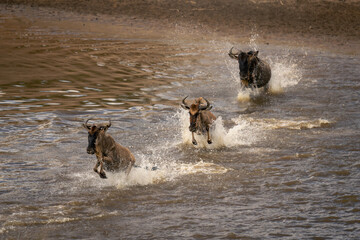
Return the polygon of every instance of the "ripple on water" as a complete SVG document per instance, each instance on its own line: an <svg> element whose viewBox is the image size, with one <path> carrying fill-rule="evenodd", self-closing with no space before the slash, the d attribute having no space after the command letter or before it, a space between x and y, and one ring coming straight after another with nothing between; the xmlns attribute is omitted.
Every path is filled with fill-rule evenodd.
<svg viewBox="0 0 360 240"><path fill-rule="evenodd" d="M325 128L330 126L334 123L333 122L326 119L321 119L323 118L317 119L287 119L265 118L259 118L256 119L251 117L246 119L252 123L256 123L262 126L263 128L268 129L286 129L299 130L317 128Z"/></svg>
<svg viewBox="0 0 360 240"><path fill-rule="evenodd" d="M32 21L20 21L16 19L11 26L17 31L7 33L11 40L0 65L7 78L7 82L0 86L1 126L0 150L2 173L0 177L2 204L0 233L13 232L8 238L19 238L18 233L25 232L30 239L49 234L49 238L90 238L94 236L93 221L100 227L111 221L116 230L106 231L120 238L163 237L172 233L177 238L210 238L330 238L336 236L355 239L358 230L359 198L356 191L358 163L356 157L357 149L354 120L348 122L348 114L357 115L357 79L347 58L336 57L336 61L329 58L325 64L322 57L308 58L311 62L305 72L310 72L306 80L302 75L302 67L296 58L302 58L302 49L293 57L273 46L267 47L273 74L268 93L243 90L239 98L255 110L243 111L236 101L239 74L236 61L229 63L228 69L223 68L227 50L223 49L228 42L210 43L206 41L183 44L182 40L146 39L131 39L113 38L85 36L82 18L78 31L66 33L56 29L75 25L48 21L42 23L44 31L33 39ZM92 169L96 158L86 154L86 132L81 126L86 117L93 117L104 119L112 118L122 124L112 127L114 135L133 151L141 168L134 168L129 175L109 172L107 181L100 178ZM218 100L221 114L212 129L213 144L207 144L205 137L196 135L198 146L192 146L188 112L182 111L171 117L179 103L179 95L203 94ZM283 113L295 106L304 105L304 99L322 103L311 105L311 114L299 108L296 117L284 117ZM307 131L316 128L336 128L341 122L349 133L340 136L338 145L332 131ZM139 227L136 233L122 224L125 218ZM313 87L328 79L327 90ZM336 116L328 120L322 113L328 110ZM92 236L83 236L84 223ZM347 75L336 75L344 65ZM341 101L341 105L336 101L325 101L330 97ZM285 92L292 87L297 88L289 94ZM159 168L155 171L148 170L154 166ZM320 69L321 74L312 74ZM297 84L304 79L306 84Z"/></svg>

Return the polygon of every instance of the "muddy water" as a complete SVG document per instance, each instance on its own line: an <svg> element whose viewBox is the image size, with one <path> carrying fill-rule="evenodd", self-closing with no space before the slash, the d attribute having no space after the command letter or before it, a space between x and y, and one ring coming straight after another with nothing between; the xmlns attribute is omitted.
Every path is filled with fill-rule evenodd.
<svg viewBox="0 0 360 240"><path fill-rule="evenodd" d="M360 149L359 136L359 95L360 57L321 52L311 48L291 48L287 46L265 46L256 44L256 34L247 44L203 37L195 40L183 33L174 33L170 36L151 32L145 27L130 28L115 22L96 23L74 19L59 21L12 14L2 10L0 21L0 169L0 208L1 238L28 239L230 239L234 238L257 239L354 239L360 235L359 156ZM123 173L108 173L108 180L102 180L92 170L96 157L86 154L87 134L80 124L88 118L101 122L111 119L113 124L109 132L117 141L130 148L141 168L134 169L127 178ZM269 61L273 72L269 92L240 90L237 66L225 53L235 44L239 48L260 50L260 56ZM218 117L212 129L213 145L208 145L202 136L197 136L198 146L193 146L188 128L188 115L178 104L186 94L191 98L202 96L210 100L213 105L213 113ZM146 167L158 166L158 171L149 171Z"/></svg>

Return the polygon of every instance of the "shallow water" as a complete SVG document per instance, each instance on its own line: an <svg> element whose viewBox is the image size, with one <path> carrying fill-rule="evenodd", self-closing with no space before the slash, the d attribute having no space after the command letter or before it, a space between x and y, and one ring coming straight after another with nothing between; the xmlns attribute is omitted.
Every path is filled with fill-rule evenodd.
<svg viewBox="0 0 360 240"><path fill-rule="evenodd" d="M354 239L360 234L359 157L359 121L360 57L315 51L311 48L291 48L287 46L257 45L255 36L246 44L204 37L195 41L182 32L165 37L161 33L149 35L146 29L138 28L132 32L126 31L127 27L113 22L114 27L108 28L109 23L79 22L72 20L67 22L15 15L3 10L0 17L0 166L1 170L0 187L0 233L2 238L61 239L180 239L236 239L309 239ZM108 180L102 180L92 170L96 156L86 154L87 134L81 125L88 117L100 122L113 121L109 133L121 144L130 148L141 168L135 168L128 177L121 173L108 173ZM235 44L239 48L256 48L260 50L260 56L270 62L273 76L268 90L240 91L237 64L227 56L227 51ZM199 146L192 146L187 113L180 108L180 100L187 95L191 98L204 96L213 104L213 112L218 118L212 128L213 145L207 144L204 137L196 136ZM157 171L146 170L153 166L159 167Z"/></svg>

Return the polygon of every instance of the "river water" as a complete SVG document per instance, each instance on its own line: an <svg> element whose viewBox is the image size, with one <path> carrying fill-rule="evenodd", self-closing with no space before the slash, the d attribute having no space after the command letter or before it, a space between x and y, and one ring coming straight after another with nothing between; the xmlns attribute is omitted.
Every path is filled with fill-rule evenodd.
<svg viewBox="0 0 360 240"><path fill-rule="evenodd" d="M257 44L256 33L246 44L203 36L191 37L179 29L166 36L141 26L132 27L112 19L103 22L75 18L58 20L12 13L3 9L0 16L0 205L0 236L4 239L284 239L354 239L360 236L360 161L360 131L359 94L360 58L330 51L317 51L315 47L301 48ZM108 131L117 141L131 150L140 168L134 168L128 177L121 173L107 173L108 179L104 180L94 173L95 156L86 154L87 132L81 125L89 117L94 122L107 122L110 118L113 124ZM240 89L237 63L226 55L231 46L247 50L259 49L259 56L270 63L273 73L268 92L258 91L245 91ZM210 101L217 119L212 128L213 144L208 145L204 137L197 135L198 147L191 144L188 113L180 108L181 99L189 94L189 99L202 96ZM158 170L152 171L145 169L157 165Z"/></svg>

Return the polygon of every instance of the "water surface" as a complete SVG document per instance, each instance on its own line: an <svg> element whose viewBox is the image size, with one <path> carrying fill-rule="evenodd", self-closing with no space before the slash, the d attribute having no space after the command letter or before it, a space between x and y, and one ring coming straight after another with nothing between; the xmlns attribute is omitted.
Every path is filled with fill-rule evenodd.
<svg viewBox="0 0 360 240"><path fill-rule="evenodd" d="M151 33L144 27L131 28L116 22L59 21L11 14L3 10L0 17L0 168L1 238L20 239L100 239L237 239L354 239L360 234L359 171L359 120L360 58L328 52L319 52L311 48L296 48L256 44L256 35L246 44L203 36L194 40L180 33L165 37L160 33ZM133 169L128 178L122 173L108 173L108 180L102 180L92 170L96 157L86 153L87 134L81 125L89 117L95 122L113 121L109 132L119 143L130 148L141 168ZM240 90L237 63L227 56L227 52L233 45L245 49L256 48L260 50L260 56L270 63L273 75L268 92ZM200 145L193 147L188 129L188 114L180 108L180 100L188 94L190 99L200 96L206 97L213 105L213 113L218 117L212 129L213 145L208 145L204 137L196 136ZM158 171L145 170L152 166L158 166Z"/></svg>

